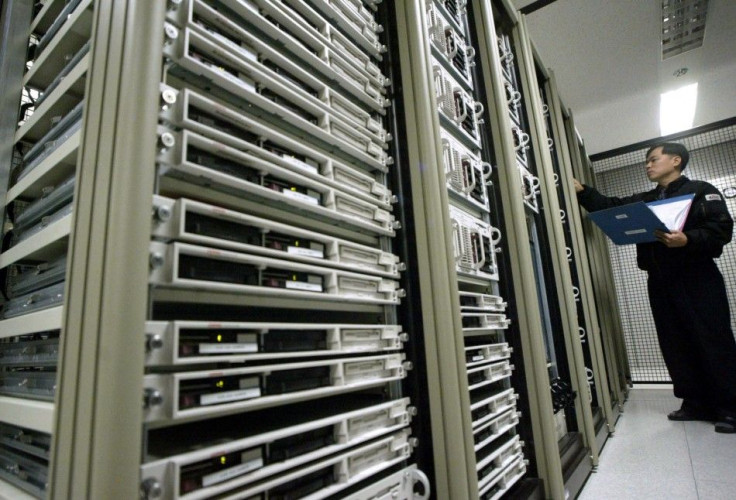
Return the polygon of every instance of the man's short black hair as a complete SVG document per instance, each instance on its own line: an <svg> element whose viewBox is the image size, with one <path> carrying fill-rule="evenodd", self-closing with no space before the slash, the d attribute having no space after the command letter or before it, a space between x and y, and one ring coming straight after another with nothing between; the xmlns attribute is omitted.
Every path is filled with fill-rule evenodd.
<svg viewBox="0 0 736 500"><path fill-rule="evenodd" d="M686 147L679 143L667 142L652 145L647 151L645 158L647 158L652 151L660 147L662 148L662 153L675 156L681 157L680 170L681 173L686 167L689 160L689 153Z"/></svg>

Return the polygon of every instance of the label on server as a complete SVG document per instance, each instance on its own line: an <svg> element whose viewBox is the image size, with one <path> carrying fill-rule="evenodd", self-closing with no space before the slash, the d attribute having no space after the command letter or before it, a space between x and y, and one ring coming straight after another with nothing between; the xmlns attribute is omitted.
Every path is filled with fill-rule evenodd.
<svg viewBox="0 0 736 500"><path fill-rule="evenodd" d="M258 352L257 334L251 333L238 333L235 338L235 342L221 342L224 338L222 334L217 334L214 338L218 342L200 342L198 346L200 354L210 354L233 353L243 353Z"/></svg>
<svg viewBox="0 0 736 500"><path fill-rule="evenodd" d="M301 247L289 246L287 249L287 253L296 255L322 259L324 256L324 251L320 250L313 249Z"/></svg>
<svg viewBox="0 0 736 500"><path fill-rule="evenodd" d="M290 189L285 188L281 190L283 194L294 199L307 203L317 205L319 204L319 200L306 194L295 191L291 191Z"/></svg>
<svg viewBox="0 0 736 500"><path fill-rule="evenodd" d="M202 354L238 353L247 353L258 352L258 347L257 343L254 342L250 343L220 343L216 344L210 343L199 343L199 353Z"/></svg>
<svg viewBox="0 0 736 500"><path fill-rule="evenodd" d="M314 283L310 283L298 281L285 281L285 288L289 289L309 291L322 292L323 288L321 284Z"/></svg>
<svg viewBox="0 0 736 500"><path fill-rule="evenodd" d="M200 396L200 405L204 406L253 398L262 396L258 378L244 378L246 379L241 379L239 383L240 389L208 394L204 394Z"/></svg>
<svg viewBox="0 0 736 500"><path fill-rule="evenodd" d="M280 158L291 165L303 170L315 173L318 173L318 169L315 167L303 161L288 155L284 155Z"/></svg>
<svg viewBox="0 0 736 500"><path fill-rule="evenodd" d="M241 454L241 463L228 469L214 473L209 474L202 477L202 487L207 487L233 478L264 466L263 458L260 455L260 450L249 450ZM256 453L258 456L254 457L252 456Z"/></svg>

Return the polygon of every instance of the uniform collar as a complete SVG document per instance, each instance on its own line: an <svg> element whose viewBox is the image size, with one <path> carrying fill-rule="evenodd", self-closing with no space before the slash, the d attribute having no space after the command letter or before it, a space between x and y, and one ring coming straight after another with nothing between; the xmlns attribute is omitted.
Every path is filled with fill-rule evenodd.
<svg viewBox="0 0 736 500"><path fill-rule="evenodd" d="M683 175L677 179L668 184L665 188L659 187L657 189L657 193L663 192L667 195L676 191L687 182L690 180Z"/></svg>

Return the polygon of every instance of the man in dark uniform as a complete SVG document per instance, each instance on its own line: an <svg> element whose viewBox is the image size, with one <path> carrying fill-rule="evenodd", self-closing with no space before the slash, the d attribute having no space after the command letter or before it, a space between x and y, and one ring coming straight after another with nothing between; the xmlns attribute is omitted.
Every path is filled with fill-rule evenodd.
<svg viewBox="0 0 736 500"><path fill-rule="evenodd" d="M670 420L682 421L697 420L716 421L715 432L736 433L736 343L730 324L730 311L723 278L714 261L732 237L733 222L721 193L709 183L689 179L681 174L690 159L686 147L676 143L661 143L650 148L646 156L646 172L650 181L658 183L654 189L623 198L606 197L593 188L574 181L579 203L589 212L640 201L647 202L689 194L695 195L682 231L655 232L656 242L637 244L637 266L648 273L648 293L661 351L671 377L676 397L683 399L681 408L667 415Z"/></svg>

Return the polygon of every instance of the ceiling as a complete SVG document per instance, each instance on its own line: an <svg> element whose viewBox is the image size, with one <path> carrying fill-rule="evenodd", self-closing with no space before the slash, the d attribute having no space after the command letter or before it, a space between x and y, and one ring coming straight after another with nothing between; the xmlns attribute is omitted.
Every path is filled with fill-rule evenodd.
<svg viewBox="0 0 736 500"><path fill-rule="evenodd" d="M660 36L661 26L660 0L555 0L547 5L527 15L527 23L532 41L541 61L554 74L564 106L572 110L576 126L584 142L589 155L659 137L659 105L660 93L691 83L698 82L698 98L693 128L736 116L736 0L709 0L704 43L698 48L662 61ZM536 3L532 0L511 0L518 9ZM686 74L678 77L674 75L679 68L687 68Z"/></svg>

